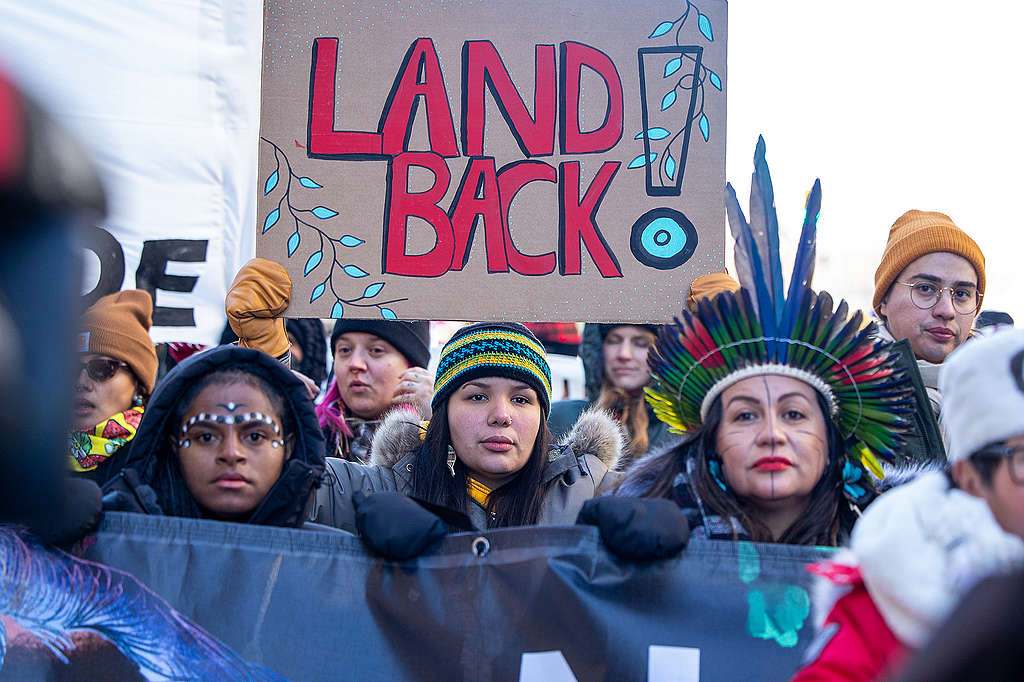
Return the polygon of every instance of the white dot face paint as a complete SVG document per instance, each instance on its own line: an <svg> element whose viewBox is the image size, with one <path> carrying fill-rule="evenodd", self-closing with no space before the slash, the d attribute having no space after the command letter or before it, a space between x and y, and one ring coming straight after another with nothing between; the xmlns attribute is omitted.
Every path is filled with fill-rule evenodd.
<svg viewBox="0 0 1024 682"><path fill-rule="evenodd" d="M197 503L214 517L227 520L247 517L260 503L276 482L290 453L287 436L283 431L282 420L270 400L260 389L242 382L227 385L214 384L203 389L187 408L180 429L177 455L187 487Z"/></svg>

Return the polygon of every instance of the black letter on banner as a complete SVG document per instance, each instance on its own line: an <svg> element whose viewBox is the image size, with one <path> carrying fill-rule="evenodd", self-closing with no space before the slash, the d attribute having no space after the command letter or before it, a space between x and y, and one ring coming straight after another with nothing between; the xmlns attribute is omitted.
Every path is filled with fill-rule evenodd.
<svg viewBox="0 0 1024 682"><path fill-rule="evenodd" d="M96 286L90 291L82 295L82 303L84 307L92 306L99 298L120 290L124 279L125 267L123 249L117 240L106 230L97 226L90 226L83 235L82 247L96 254L99 261L99 276Z"/></svg>
<svg viewBox="0 0 1024 682"><path fill-rule="evenodd" d="M198 276L183 276L166 274L167 262L205 262L208 240L191 240L170 239L144 241L139 266L136 272L136 284L138 288L148 291L156 302L156 289L178 292L192 292L198 279ZM192 308L179 308L159 306L154 305L153 318L153 326L195 326L194 312Z"/></svg>

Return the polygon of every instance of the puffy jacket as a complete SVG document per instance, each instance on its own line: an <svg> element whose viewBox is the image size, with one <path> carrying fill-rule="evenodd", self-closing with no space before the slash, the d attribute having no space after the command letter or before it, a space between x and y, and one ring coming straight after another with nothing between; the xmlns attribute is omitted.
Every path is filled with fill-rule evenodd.
<svg viewBox="0 0 1024 682"><path fill-rule="evenodd" d="M293 451L277 482L250 517L248 523L294 527L302 524L312 491L324 475L324 441L313 406L304 383L276 359L260 351L229 345L218 347L189 357L167 374L152 396L135 437L132 441L124 469L104 486L104 493L122 493L136 500L143 512L169 515L192 516L188 502L191 498L182 480L170 481L162 474L168 434L177 431L179 425L169 423L181 396L192 384L211 372L228 367L239 366L258 375L279 389L284 398L285 408L295 429Z"/></svg>
<svg viewBox="0 0 1024 682"><path fill-rule="evenodd" d="M405 412L396 410L387 415L374 436L369 464L365 465L331 457L327 458L326 483L317 491L310 521L355 533L355 513L351 496L356 490L367 494L382 491L410 492L415 458L420 454L420 424ZM542 483L546 492L539 523L543 525L572 525L583 503L594 496L608 471L616 468L622 453L622 433L616 423L604 411L586 412L574 427L552 451L544 471ZM487 529L489 520L486 510L470 498L465 511L475 529Z"/></svg>

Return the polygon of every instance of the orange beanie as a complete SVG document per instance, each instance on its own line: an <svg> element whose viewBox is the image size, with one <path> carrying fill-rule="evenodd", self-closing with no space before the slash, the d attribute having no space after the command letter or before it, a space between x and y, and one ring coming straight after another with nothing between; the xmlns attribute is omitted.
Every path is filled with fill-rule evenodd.
<svg viewBox="0 0 1024 682"><path fill-rule="evenodd" d="M873 299L873 309L877 311L883 299L894 281L905 268L918 258L933 252L949 252L965 258L975 269L978 281L979 305L986 286L984 255L974 240L957 226L944 213L910 210L899 217L891 227L887 243L880 263L875 274L875 287Z"/></svg>
<svg viewBox="0 0 1024 682"><path fill-rule="evenodd" d="M83 336L81 351L104 355L128 363L147 395L151 394L156 380L158 361L154 345L149 335L152 319L153 302L149 292L133 289L120 291L100 298L84 313L81 325Z"/></svg>
<svg viewBox="0 0 1024 682"><path fill-rule="evenodd" d="M714 273L698 277L691 283L690 292L686 306L691 313L696 313L697 301L714 296L725 291L736 292L740 287L739 283L726 273Z"/></svg>

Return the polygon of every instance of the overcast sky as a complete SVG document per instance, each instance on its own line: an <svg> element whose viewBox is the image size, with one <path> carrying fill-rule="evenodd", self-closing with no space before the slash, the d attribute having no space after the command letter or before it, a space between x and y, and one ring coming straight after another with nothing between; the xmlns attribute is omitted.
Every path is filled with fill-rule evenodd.
<svg viewBox="0 0 1024 682"><path fill-rule="evenodd" d="M814 286L869 308L875 271L893 220L910 208L943 211L976 240L986 255L988 284L983 309L1006 310L1024 325L1024 274L1021 267L1024 227L1020 201L1024 175L1024 118L1021 35L1024 24L1024 3L984 0L964 2L902 0L847 2L824 0L733 0L729 3L728 126L727 176L746 203L756 135L764 134L784 242L794 245L803 216L803 198L817 176L823 183L823 204L819 223L818 262Z"/></svg>

